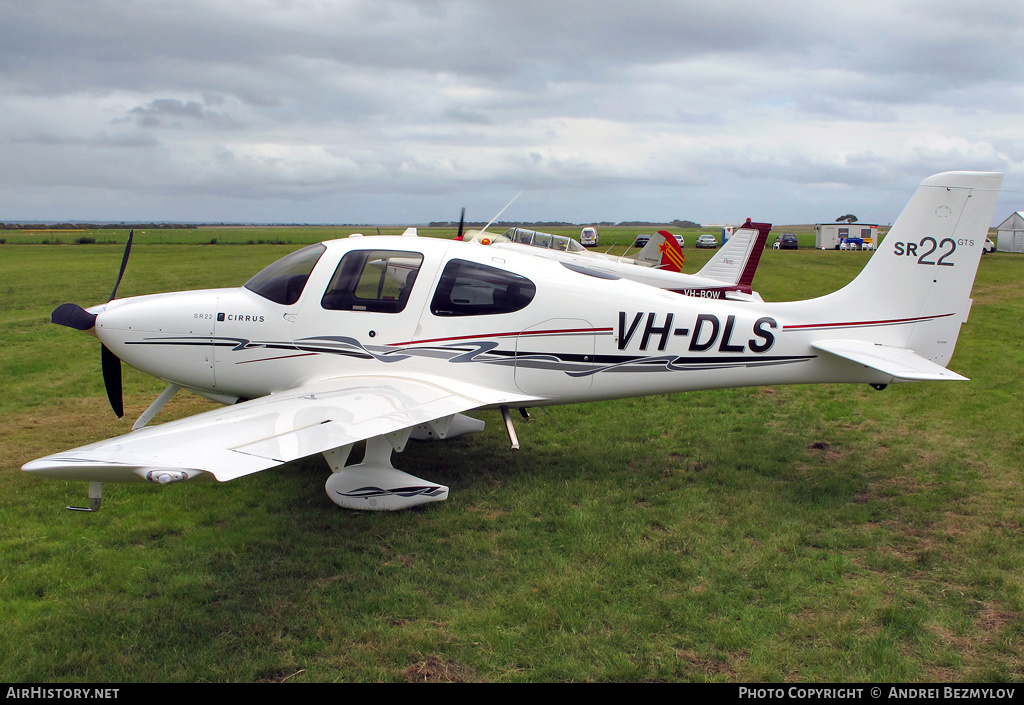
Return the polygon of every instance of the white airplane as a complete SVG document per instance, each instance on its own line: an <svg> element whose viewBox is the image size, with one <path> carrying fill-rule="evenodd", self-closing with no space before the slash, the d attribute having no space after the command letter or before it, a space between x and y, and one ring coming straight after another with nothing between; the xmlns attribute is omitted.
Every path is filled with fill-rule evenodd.
<svg viewBox="0 0 1024 705"><path fill-rule="evenodd" d="M22 469L37 476L89 481L90 511L99 508L103 482L227 481L321 452L333 471L326 482L327 494L343 508L390 510L446 499L449 488L405 474L391 465L392 451L402 451L411 437L443 439L482 428L482 422L463 415L470 410L501 409L514 448L518 446L509 409L729 387L807 383L865 383L879 389L896 382L966 379L946 367L971 304L970 294L1003 175L952 171L926 178L860 275L841 290L819 298L784 303L738 302L686 297L588 268L500 249L419 237L357 237L308 246L274 263L241 288L183 292L115 299L86 310L68 303L54 311L53 321L96 335L102 343L105 373L113 405L120 405L120 359L170 384L127 434L27 463ZM180 387L229 406L155 426L145 425ZM365 460L348 466L350 449L365 440Z"/></svg>
<svg viewBox="0 0 1024 705"><path fill-rule="evenodd" d="M501 249L512 249L567 263L575 263L593 270L621 277L680 294L705 298L724 298L743 301L763 301L750 287L771 229L771 223L750 223L748 227L736 230L733 235L695 275L681 272L684 259L683 252L674 236L663 229L656 232L635 257L614 256L590 251L572 238L520 228L511 228L501 235L491 235L483 231L471 231L456 238Z"/></svg>

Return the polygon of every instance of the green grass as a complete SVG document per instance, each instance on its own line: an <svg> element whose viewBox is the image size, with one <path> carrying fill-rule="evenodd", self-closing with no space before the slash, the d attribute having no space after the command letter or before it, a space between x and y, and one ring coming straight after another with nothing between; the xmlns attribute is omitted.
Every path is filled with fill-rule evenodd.
<svg viewBox="0 0 1024 705"><path fill-rule="evenodd" d="M893 385L880 393L862 385L771 387L661 396L535 410L531 421L516 424L523 449L511 452L498 414L485 412L486 432L435 444L414 444L394 461L404 470L451 486L448 501L390 515L340 511L323 494L327 465L317 457L224 484L152 486L107 485L99 514L68 513L62 507L86 501L85 485L33 479L18 470L26 460L127 431L131 421L114 420L104 399L95 340L47 323L50 309L68 299L87 305L108 298L123 246L99 244L13 247L1 245L0 394L0 680L9 682L616 681L847 682L1020 681L1024 676L1024 403L1021 278L1024 258L1000 253L982 259L972 312L950 367L972 379L968 383ZM136 248L119 295L238 284L298 244L232 247L143 243ZM825 251L765 252L754 286L769 300L804 298L837 288L858 273L870 254ZM126 369L126 416L136 417L160 390L159 383ZM166 416L190 413L208 404L179 394ZM687 271L694 271L712 252L687 248Z"/></svg>
<svg viewBox="0 0 1024 705"><path fill-rule="evenodd" d="M195 244L244 245L261 244L309 244L332 238L345 237L353 233L391 235L402 235L406 226L377 226L367 225L342 227L324 226L210 226L176 229L135 229L135 242L172 245ZM8 245L41 244L75 245L86 244L125 244L129 234L129 228L115 229L100 229L69 233L61 232L6 230L0 231L0 239ZM613 245L627 246L632 244L637 234L654 232L655 226L611 226L600 228L601 250ZM684 229L665 226L668 230L682 234L692 248L700 233L711 233L720 238L720 228L715 227ZM784 230L797 232L802 246L812 246L814 241L813 228L784 226ZM438 237L455 237L458 228L418 227L418 233ZM577 226L562 226L539 229L549 232L572 237L578 240L581 228ZM486 232L499 234L506 230L504 226L494 225ZM94 243L78 243L83 237L94 240Z"/></svg>

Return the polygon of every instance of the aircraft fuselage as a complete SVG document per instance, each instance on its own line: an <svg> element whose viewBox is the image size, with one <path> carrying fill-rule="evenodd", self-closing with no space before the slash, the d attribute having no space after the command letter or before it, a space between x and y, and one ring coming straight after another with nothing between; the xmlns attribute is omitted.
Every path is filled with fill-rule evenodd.
<svg viewBox="0 0 1024 705"><path fill-rule="evenodd" d="M220 400L251 399L329 377L413 371L466 379L560 403L710 388L851 378L847 362L822 360L808 347L816 328L804 320L799 328L790 327L785 304L742 303L690 298L595 272L595 276L540 258L428 238L368 237L326 242L297 299L282 304L247 288L207 290L114 300L97 317L96 334L120 359L147 373ZM375 290L336 305L328 300L338 289L340 262L357 253L392 264L362 269L382 276L374 285L406 285L410 260L418 260L407 291L392 296ZM885 383L889 377L865 368L859 381ZM515 287L534 289L530 301L512 300ZM461 267L469 273L455 276L454 292L439 289L452 286L451 267Z"/></svg>

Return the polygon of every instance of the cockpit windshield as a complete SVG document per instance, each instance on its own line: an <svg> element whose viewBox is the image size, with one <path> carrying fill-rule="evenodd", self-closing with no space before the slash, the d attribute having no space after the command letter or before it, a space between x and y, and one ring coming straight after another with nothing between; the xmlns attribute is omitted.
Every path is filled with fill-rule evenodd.
<svg viewBox="0 0 1024 705"><path fill-rule="evenodd" d="M316 244L294 252L271 264L247 282L244 287L265 298L282 305L290 305L297 302L304 288L309 275L326 248L323 244Z"/></svg>
<svg viewBox="0 0 1024 705"><path fill-rule="evenodd" d="M559 251L582 252L586 250L580 243L573 239L565 236L557 235L515 227L506 231L503 235L512 242L522 244L530 245L535 247Z"/></svg>

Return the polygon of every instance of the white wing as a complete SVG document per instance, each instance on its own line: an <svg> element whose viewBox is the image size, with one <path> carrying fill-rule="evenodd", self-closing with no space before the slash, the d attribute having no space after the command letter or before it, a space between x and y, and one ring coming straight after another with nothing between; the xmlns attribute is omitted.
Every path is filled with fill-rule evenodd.
<svg viewBox="0 0 1024 705"><path fill-rule="evenodd" d="M420 377L361 377L332 379L137 431L33 461L23 466L23 470L46 477L97 482L144 482L151 473L174 472L196 479L230 480L287 462L377 436L382 436L479 407L520 404L536 399L461 382Z"/></svg>

